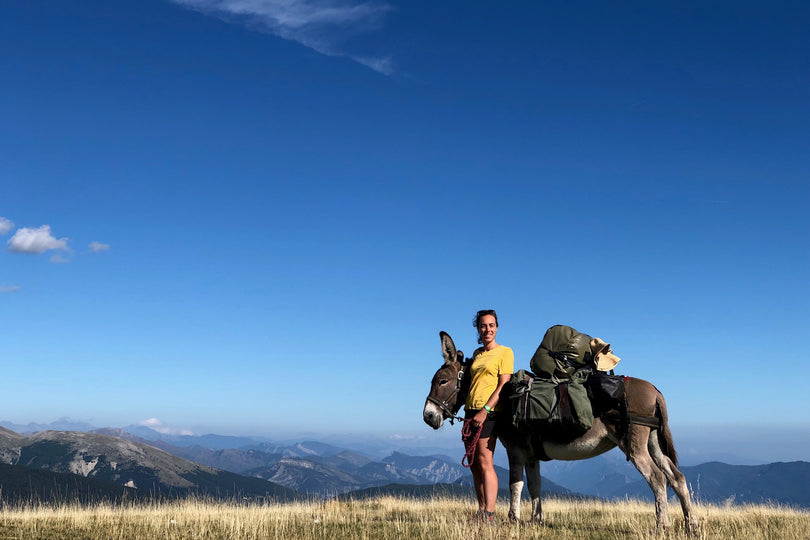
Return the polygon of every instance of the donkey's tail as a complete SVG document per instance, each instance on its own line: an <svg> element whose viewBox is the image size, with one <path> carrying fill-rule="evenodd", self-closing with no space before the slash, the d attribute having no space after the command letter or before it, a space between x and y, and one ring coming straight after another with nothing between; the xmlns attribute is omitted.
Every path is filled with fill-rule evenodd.
<svg viewBox="0 0 810 540"><path fill-rule="evenodd" d="M668 423L668 419L666 403L662 394L658 391L656 399L656 414L660 420L660 429L657 429L659 445L662 451L672 462L676 467L678 464L678 459L674 444L673 438Z"/></svg>

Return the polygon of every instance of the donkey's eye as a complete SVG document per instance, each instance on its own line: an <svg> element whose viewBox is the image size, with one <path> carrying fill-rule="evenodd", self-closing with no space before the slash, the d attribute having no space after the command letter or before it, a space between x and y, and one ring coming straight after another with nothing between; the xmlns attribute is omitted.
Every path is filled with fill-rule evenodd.
<svg viewBox="0 0 810 540"><path fill-rule="evenodd" d="M444 379L440 380L439 383L440 385L444 385L447 384L448 380Z"/></svg>

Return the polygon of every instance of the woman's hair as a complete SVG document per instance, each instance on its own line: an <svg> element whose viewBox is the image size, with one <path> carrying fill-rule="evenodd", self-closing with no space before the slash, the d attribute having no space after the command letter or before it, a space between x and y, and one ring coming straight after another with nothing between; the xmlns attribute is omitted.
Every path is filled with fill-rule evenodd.
<svg viewBox="0 0 810 540"><path fill-rule="evenodd" d="M477 334L480 321L483 316L490 315L494 317L496 322L496 327L499 326L498 319L496 312L492 309L488 309L484 310L479 310L476 314L473 320L473 325L476 329ZM479 332L478 337L478 344L482 343L482 341Z"/></svg>

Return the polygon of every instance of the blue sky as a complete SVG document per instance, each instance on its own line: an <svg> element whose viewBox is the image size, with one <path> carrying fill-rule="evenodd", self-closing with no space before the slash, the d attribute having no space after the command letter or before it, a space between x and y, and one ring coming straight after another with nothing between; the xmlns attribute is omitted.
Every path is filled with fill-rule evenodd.
<svg viewBox="0 0 810 540"><path fill-rule="evenodd" d="M434 435L420 419L431 373L441 364L438 331L447 330L466 353L476 346L471 319L477 308L496 308L501 320L499 342L514 348L518 369L527 364L547 326L564 323L609 341L622 360L617 371L653 381L666 395L675 432L701 445L701 434L727 434L706 445L731 452L746 436L770 441L771 456L810 460L806 447L810 416L801 382L810 379L804 348L810 336L810 185L810 37L806 31L810 10L803 2L459 2L162 0L58 2L11 0L0 7L0 292L2 421L21 423L70 418L110 427L157 420L165 429L274 436L357 432L426 442L459 436L449 429Z"/></svg>

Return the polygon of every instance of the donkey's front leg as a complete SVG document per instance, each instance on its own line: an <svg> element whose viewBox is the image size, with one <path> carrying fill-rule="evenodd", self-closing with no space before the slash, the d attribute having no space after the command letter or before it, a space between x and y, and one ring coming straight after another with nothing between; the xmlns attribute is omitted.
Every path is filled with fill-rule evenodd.
<svg viewBox="0 0 810 540"><path fill-rule="evenodd" d="M509 519L513 521L520 521L521 503L521 497L524 485L523 474L523 467L519 464L515 464L510 458L510 503L508 515Z"/></svg>
<svg viewBox="0 0 810 540"><path fill-rule="evenodd" d="M535 523L539 524L543 524L543 516L541 498L541 479L539 461L528 461L525 466L527 485L531 501L531 515L530 520Z"/></svg>
<svg viewBox="0 0 810 540"><path fill-rule="evenodd" d="M521 499L524 483L523 472L527 457L525 450L514 444L505 444L509 463L510 504L508 516L511 521L520 521Z"/></svg>

